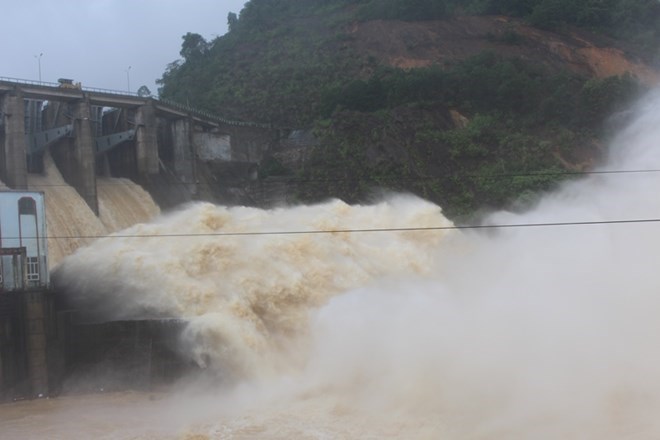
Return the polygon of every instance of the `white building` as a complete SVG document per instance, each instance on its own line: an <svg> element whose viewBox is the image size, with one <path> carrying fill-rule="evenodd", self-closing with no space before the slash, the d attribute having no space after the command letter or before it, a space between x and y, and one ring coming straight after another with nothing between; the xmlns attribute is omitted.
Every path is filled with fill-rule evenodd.
<svg viewBox="0 0 660 440"><path fill-rule="evenodd" d="M5 291L40 289L49 287L49 276L47 260L47 245L44 194L40 192L12 191L0 191L0 292Z"/></svg>

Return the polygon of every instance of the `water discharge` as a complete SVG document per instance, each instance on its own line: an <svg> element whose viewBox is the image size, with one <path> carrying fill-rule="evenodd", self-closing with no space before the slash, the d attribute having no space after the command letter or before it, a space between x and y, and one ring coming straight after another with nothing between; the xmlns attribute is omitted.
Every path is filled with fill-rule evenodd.
<svg viewBox="0 0 660 440"><path fill-rule="evenodd" d="M47 218L47 226L49 257L49 267L54 268L67 256L73 254L77 249L90 245L96 237L115 232L137 223L146 222L159 215L160 211L147 192L127 179L109 178L99 178L97 182L100 219L94 213L73 187L67 184L48 152L44 156L44 174L28 174L28 190L43 191L45 195Z"/></svg>
<svg viewBox="0 0 660 440"><path fill-rule="evenodd" d="M348 230L358 224L375 228L451 226L438 206L402 195L372 206L350 206L337 200L318 205L266 210L242 207L227 208L206 203L198 203L149 224L142 224L122 231L123 238L111 237L101 240L67 259L57 274L83 309L94 309L108 319L125 319L164 317L183 317L190 320L186 336L190 355L201 365L218 369L233 376L251 377L267 375L279 371L277 358L286 350L284 363L291 361L291 344L305 342L310 312L322 306L332 297L382 278L429 274L433 266L433 255L447 231L378 232L309 234L303 232ZM290 234L248 235L252 232L294 232Z"/></svg>
<svg viewBox="0 0 660 440"><path fill-rule="evenodd" d="M488 231L429 231L262 235L221 235L226 233L422 227L450 225L437 206L413 197L395 196L372 206L349 206L336 200L313 206L265 210L194 204L179 212L122 231L122 237L101 239L67 258L57 271L82 303L93 304L109 318L179 316L191 319L185 346L191 358L224 376L223 385L202 391L198 387L152 400L132 394L63 399L60 404L30 404L45 425L61 426L67 415L76 414L78 432L88 432L99 438L346 439L378 438L479 439L647 439L660 438L660 320L660 273L656 264L660 240L660 222L495 229ZM524 213L498 212L485 219L486 224L600 222L623 220L660 219L660 172L591 175L544 196L533 209ZM660 94L654 94L640 104L638 117L612 143L606 170L660 170ZM34 420L14 407L0 409L9 430L29 439Z"/></svg>

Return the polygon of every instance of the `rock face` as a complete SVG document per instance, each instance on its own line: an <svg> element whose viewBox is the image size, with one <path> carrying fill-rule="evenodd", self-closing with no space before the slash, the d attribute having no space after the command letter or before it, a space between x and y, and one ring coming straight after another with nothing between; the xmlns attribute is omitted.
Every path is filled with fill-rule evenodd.
<svg viewBox="0 0 660 440"><path fill-rule="evenodd" d="M402 68L416 68L436 64L443 65L468 58L484 51L491 51L506 57L517 57L540 64L554 70L569 70L579 74L600 78L628 73L634 75L646 85L653 86L660 82L660 71L649 66L635 53L633 48L627 48L613 40L577 29L567 30L561 34L534 28L517 19L498 16L463 16L449 20L420 22L386 21L379 20L355 24L348 30L358 50L390 66Z"/></svg>

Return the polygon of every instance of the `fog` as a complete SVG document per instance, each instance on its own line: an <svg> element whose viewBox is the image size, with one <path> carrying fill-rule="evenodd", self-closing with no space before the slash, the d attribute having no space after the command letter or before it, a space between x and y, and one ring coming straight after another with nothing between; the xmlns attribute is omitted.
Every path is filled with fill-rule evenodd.
<svg viewBox="0 0 660 440"><path fill-rule="evenodd" d="M232 12L239 13L246 0L196 0L192 1L168 0L96 0L92 1L70 0L57 2L50 0L3 1L2 8L3 25L0 29L0 50L2 54L0 76L29 80L56 83L58 78L71 78L87 87L136 92L140 86L146 85L152 93L157 93L156 79L160 79L168 64L180 58L181 37L188 32L198 33L209 41L227 32L227 13Z"/></svg>
<svg viewBox="0 0 660 440"><path fill-rule="evenodd" d="M336 200L316 205L266 210L195 204L157 221L124 230L119 237L103 239L66 259L57 274L79 304L96 304L99 312L113 318L183 317L191 321L182 341L182 350L207 371L220 373L221 381L188 384L180 391L146 403L122 396L145 416L129 430L134 436L165 435L210 438L306 438L589 439L658 438L660 430L656 415L660 409L660 278L656 260L660 242L660 199L657 194L660 164L660 94L653 93L641 102L631 123L611 142L608 161L599 170L636 172L591 174L540 197L537 204L526 213L497 212L483 220L490 225L569 223L563 226L531 226L475 230L428 229L423 231L302 234L308 231L452 226L437 206L412 196L393 195L374 205L350 206ZM166 417L166 424L155 428L149 419ZM248 234L289 231L296 234Z"/></svg>

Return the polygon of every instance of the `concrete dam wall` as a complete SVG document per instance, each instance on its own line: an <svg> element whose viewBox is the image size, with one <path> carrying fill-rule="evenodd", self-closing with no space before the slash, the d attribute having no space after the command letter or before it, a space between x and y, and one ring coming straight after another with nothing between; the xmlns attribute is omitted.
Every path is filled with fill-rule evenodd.
<svg viewBox="0 0 660 440"><path fill-rule="evenodd" d="M221 120L195 111L147 98L76 89L0 82L0 185L3 190L38 191L44 195L49 269L55 271L65 258L109 235L135 225L150 222L166 211L190 201L237 204L247 200L240 188L256 176L257 165L276 133L268 127ZM6 400L53 395L61 391L107 389L113 386L146 387L169 381L194 367L173 349L185 322L159 319L108 320L75 307L55 283L55 288L9 293L0 291L0 400Z"/></svg>

